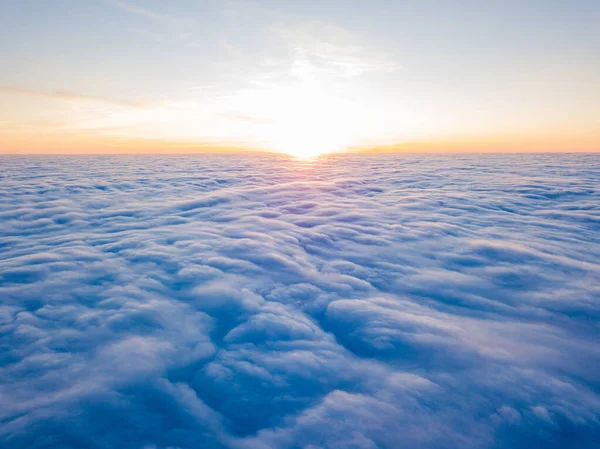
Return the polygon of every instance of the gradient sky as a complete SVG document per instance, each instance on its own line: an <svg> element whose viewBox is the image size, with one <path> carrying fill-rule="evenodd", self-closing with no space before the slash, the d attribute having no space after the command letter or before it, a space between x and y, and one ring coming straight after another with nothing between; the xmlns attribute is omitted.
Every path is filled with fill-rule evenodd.
<svg viewBox="0 0 600 449"><path fill-rule="evenodd" d="M600 3L596 0L422 1L306 0L301 1L103 0L0 0L0 152L183 152L219 148L253 148L308 155L358 146L412 150L455 151L600 151Z"/></svg>

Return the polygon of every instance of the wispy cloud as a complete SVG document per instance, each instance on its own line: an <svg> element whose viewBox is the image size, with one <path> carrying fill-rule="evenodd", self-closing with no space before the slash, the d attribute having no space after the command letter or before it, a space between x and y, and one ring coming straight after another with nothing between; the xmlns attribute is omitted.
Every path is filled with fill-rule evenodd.
<svg viewBox="0 0 600 449"><path fill-rule="evenodd" d="M277 22L271 28L272 34L286 46L293 57L296 71L301 71L311 67L312 70L345 78L353 78L369 72L393 71L398 67L390 56L380 51L375 50L363 42L362 38L351 31L330 22L313 20L302 22L289 21Z"/></svg>
<svg viewBox="0 0 600 449"><path fill-rule="evenodd" d="M185 42L189 44L194 40L190 38L194 31L191 26L195 21L188 18L175 16L171 15L121 0L106 0L111 4L131 15L136 16L154 24L157 27L151 31L138 28L134 28L134 32L143 35L155 41L162 41L171 39L176 41ZM162 31L157 32L156 28Z"/></svg>
<svg viewBox="0 0 600 449"><path fill-rule="evenodd" d="M171 18L162 14L156 12L152 10L127 2L120 0L106 0L110 3L129 13L142 17L146 19L154 21L163 22L170 21Z"/></svg>
<svg viewBox="0 0 600 449"><path fill-rule="evenodd" d="M0 95L17 95L41 97L56 99L86 101L90 101L122 106L138 108L143 108L149 106L147 103L117 98L86 94L75 92L59 90L42 90L25 88L8 86L0 86Z"/></svg>

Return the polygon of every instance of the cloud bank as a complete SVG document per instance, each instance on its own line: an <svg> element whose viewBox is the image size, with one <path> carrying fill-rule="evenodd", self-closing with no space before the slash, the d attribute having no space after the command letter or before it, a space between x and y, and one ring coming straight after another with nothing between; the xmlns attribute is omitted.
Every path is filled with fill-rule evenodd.
<svg viewBox="0 0 600 449"><path fill-rule="evenodd" d="M337 156L306 164L280 156L3 157L0 190L0 439L2 448L297 448L597 448L600 440L600 351L598 325L600 314L600 161L596 155L433 156Z"/></svg>

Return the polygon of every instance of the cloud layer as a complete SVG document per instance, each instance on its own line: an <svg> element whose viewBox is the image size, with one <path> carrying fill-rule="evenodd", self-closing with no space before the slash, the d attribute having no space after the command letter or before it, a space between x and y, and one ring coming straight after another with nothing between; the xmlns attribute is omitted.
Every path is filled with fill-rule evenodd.
<svg viewBox="0 0 600 449"><path fill-rule="evenodd" d="M265 448L597 448L600 440L600 341L598 324L600 316L600 161L595 155L431 156L335 156L308 164L274 156L226 156L182 157L2 157L0 199L0 440L4 448Z"/></svg>

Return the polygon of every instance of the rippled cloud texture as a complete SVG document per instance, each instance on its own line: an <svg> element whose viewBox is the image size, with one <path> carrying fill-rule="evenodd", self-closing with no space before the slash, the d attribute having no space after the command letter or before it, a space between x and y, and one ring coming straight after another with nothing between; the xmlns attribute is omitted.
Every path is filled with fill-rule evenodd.
<svg viewBox="0 0 600 449"><path fill-rule="evenodd" d="M276 156L226 156L178 157L3 157L0 178L0 441L2 448L228 448L239 449L296 448L598 448L600 439L600 158L596 155L437 156L337 156L306 164Z"/></svg>

